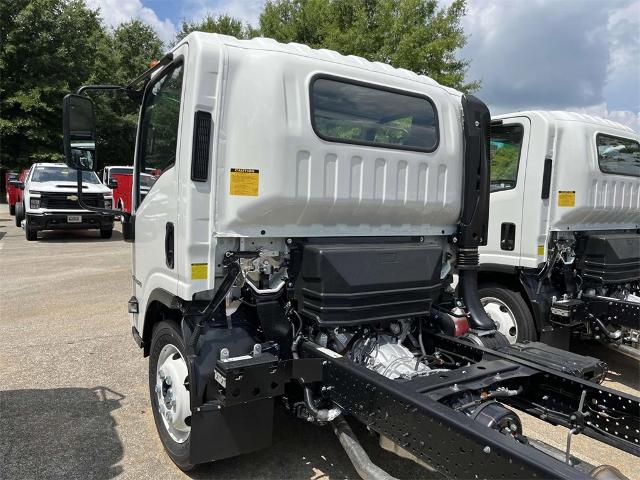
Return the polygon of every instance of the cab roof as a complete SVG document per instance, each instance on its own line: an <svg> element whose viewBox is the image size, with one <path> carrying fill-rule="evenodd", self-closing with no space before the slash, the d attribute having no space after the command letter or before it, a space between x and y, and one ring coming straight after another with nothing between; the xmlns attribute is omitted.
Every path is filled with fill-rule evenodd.
<svg viewBox="0 0 640 480"><path fill-rule="evenodd" d="M620 123L609 120L596 116L574 112L563 111L528 110L492 116L492 120L497 120L511 118L517 116L539 116L551 122L574 122L591 125L616 129L630 133L636 133L633 129Z"/></svg>
<svg viewBox="0 0 640 480"><path fill-rule="evenodd" d="M405 79L427 85L439 87L453 95L461 96L462 92L440 84L433 79L425 75L421 75L407 69L399 68L380 62L372 62L356 55L343 55L338 52L328 49L314 49L306 45L295 43L280 43L274 39L261 37L245 40L240 40L231 36L212 33L198 32L192 32L175 46L193 41L200 42L204 44L221 44L227 46L252 50L273 51L352 67Z"/></svg>

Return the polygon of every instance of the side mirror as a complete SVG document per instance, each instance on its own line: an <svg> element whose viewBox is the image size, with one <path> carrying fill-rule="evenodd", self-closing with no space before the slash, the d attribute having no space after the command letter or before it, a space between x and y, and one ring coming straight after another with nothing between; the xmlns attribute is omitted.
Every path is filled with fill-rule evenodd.
<svg viewBox="0 0 640 480"><path fill-rule="evenodd" d="M118 183L117 180L113 179L110 179L107 183L108 188L112 189L116 189L118 187Z"/></svg>
<svg viewBox="0 0 640 480"><path fill-rule="evenodd" d="M9 185L16 187L18 182L18 180L13 179L8 181Z"/></svg>
<svg viewBox="0 0 640 480"><path fill-rule="evenodd" d="M19 189L22 190L24 190L25 187L24 182L19 181L15 181L14 185Z"/></svg>
<svg viewBox="0 0 640 480"><path fill-rule="evenodd" d="M77 170L81 170L90 171L96 169L96 159L95 155L96 143L96 132L95 111L93 102L88 97L74 94L67 94L63 100L63 138L65 159L68 166Z"/></svg>

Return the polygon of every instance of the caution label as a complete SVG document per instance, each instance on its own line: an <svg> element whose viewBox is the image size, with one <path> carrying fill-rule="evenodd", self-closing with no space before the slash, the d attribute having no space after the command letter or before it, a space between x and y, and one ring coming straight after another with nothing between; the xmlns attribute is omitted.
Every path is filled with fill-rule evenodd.
<svg viewBox="0 0 640 480"><path fill-rule="evenodd" d="M537 255L540 256L544 256L545 250L545 246L543 245L538 245L537 248Z"/></svg>
<svg viewBox="0 0 640 480"><path fill-rule="evenodd" d="M191 280L206 280L208 277L208 263L195 263L191 265Z"/></svg>
<svg viewBox="0 0 640 480"><path fill-rule="evenodd" d="M232 168L230 171L230 195L235 196L258 196L259 188L259 170L253 169L238 169Z"/></svg>
<svg viewBox="0 0 640 480"><path fill-rule="evenodd" d="M575 207L575 198L576 194L575 191L558 191L558 207Z"/></svg>

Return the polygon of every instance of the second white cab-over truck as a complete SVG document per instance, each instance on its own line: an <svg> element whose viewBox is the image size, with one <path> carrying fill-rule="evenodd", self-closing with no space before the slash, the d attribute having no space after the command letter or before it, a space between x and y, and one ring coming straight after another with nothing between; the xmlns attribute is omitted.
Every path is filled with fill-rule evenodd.
<svg viewBox="0 0 640 480"><path fill-rule="evenodd" d="M566 428L569 436L583 433L638 454L640 435L634 430L604 431L605 414L625 412L624 427L638 421L638 398L597 385L607 370L599 360L572 354L543 345L509 345L482 308L477 289L478 246L486 242L489 190L489 110L479 99L440 85L428 77L356 57L265 39L241 40L214 34L192 33L153 67L126 86L88 86L64 99L65 151L69 164L91 170L95 157L96 125L93 104L85 94L117 89L141 103L134 167L133 213L122 212L124 237L132 242L132 334L149 362L149 392L156 428L168 454L182 470L270 446L276 402L301 421L332 426L363 478L390 478L369 460L344 418L362 422L379 435L381 446L431 466L450 478L599 478L603 471L619 476L610 466L594 470L567 452L560 452L527 437L512 405ZM160 175L143 199L140 175L151 167ZM455 272L460 278L457 291L450 287Z"/></svg>
<svg viewBox="0 0 640 480"><path fill-rule="evenodd" d="M618 344L637 347L640 320L640 136L629 128L614 122L587 115L565 112L527 111L493 117L491 132L491 197L487 245L480 248L480 292L485 309L510 342L541 339L547 343L565 346L571 332Z"/></svg>

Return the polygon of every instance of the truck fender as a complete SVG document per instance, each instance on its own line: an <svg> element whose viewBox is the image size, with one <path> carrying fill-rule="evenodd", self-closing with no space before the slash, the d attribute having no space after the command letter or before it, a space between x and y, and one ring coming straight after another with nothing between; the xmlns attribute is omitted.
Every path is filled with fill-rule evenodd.
<svg viewBox="0 0 640 480"><path fill-rule="evenodd" d="M164 319L171 320L178 322L180 318L180 313L179 309L181 304L181 299L175 295L161 288L157 288L152 291L148 298L144 315L144 320L143 324L142 335L137 334L143 339L141 346L144 350L144 357L148 356L151 342L151 338L154 324Z"/></svg>

